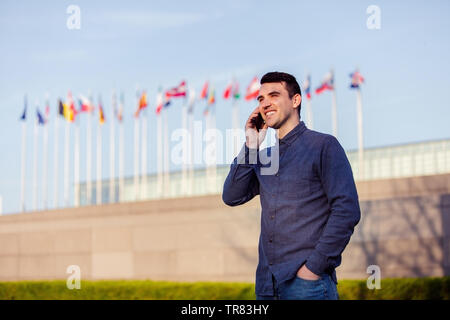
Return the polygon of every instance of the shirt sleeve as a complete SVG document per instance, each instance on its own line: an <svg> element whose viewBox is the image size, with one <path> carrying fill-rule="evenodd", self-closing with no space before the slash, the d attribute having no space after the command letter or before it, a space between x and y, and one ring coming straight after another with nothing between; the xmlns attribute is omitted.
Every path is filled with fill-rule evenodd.
<svg viewBox="0 0 450 320"><path fill-rule="evenodd" d="M321 236L314 250L307 260L306 265L309 270L318 275L330 268L335 268L340 262L340 256L349 241L354 229L360 218L360 210L357 192L350 164L343 149L335 137L329 136L321 153L320 162L320 174L323 187L328 199L328 203L330 208L330 214Z"/></svg>
<svg viewBox="0 0 450 320"><path fill-rule="evenodd" d="M257 149L249 149L244 143L244 145L239 154L234 160L230 167L230 171L225 181L223 189L222 198L225 204L231 206L235 206L246 203L254 197L259 194L259 183L255 171L257 155Z"/></svg>

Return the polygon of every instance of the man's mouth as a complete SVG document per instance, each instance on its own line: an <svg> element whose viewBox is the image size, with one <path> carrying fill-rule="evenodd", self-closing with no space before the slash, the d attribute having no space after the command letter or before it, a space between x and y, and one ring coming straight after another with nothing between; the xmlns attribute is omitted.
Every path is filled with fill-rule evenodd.
<svg viewBox="0 0 450 320"><path fill-rule="evenodd" d="M266 117L270 117L271 115L275 114L276 111L272 110L271 110L269 111L268 111L265 113Z"/></svg>

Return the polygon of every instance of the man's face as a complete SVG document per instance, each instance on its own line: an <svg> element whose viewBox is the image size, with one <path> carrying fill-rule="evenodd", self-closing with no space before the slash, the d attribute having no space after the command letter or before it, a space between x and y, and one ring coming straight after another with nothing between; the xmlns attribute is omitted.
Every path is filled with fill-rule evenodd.
<svg viewBox="0 0 450 320"><path fill-rule="evenodd" d="M263 118L268 126L275 129L278 129L291 118L298 116L298 109L293 107L295 106L294 100L295 96L291 99L287 90L284 82L275 82L273 83L265 83L261 85L260 92L258 97L259 105L259 110ZM301 98L298 94L296 99Z"/></svg>

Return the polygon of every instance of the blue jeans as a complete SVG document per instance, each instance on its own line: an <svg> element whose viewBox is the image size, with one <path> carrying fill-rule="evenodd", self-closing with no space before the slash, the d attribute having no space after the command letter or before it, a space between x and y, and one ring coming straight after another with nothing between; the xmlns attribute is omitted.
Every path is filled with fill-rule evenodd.
<svg viewBox="0 0 450 320"><path fill-rule="evenodd" d="M257 295L257 300L338 300L339 298L336 285L329 275L324 273L320 275L319 280L307 280L300 278L297 276L292 279L280 284L277 283L274 277L272 277L275 295L273 296L263 296Z"/></svg>

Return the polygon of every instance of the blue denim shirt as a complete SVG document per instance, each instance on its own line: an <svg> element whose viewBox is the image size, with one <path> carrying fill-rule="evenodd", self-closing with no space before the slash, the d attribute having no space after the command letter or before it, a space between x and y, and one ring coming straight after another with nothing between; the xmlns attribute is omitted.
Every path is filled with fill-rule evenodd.
<svg viewBox="0 0 450 320"><path fill-rule="evenodd" d="M222 197L226 205L235 206L245 203L259 194L262 209L261 216L261 230L258 249L259 253L259 261L256 273L256 295L273 295L272 274L278 283L294 278L299 268L306 263L307 268L317 275L329 273L337 284L335 269L341 262L341 254L348 243L355 227L360 218L360 211L357 192L351 168L344 150L334 136L317 132L306 128L303 120L283 138L278 140L275 146L259 151L244 146L238 156L234 159L224 185ZM268 174L263 170L278 165L278 170ZM276 152L279 156L277 164Z"/></svg>

